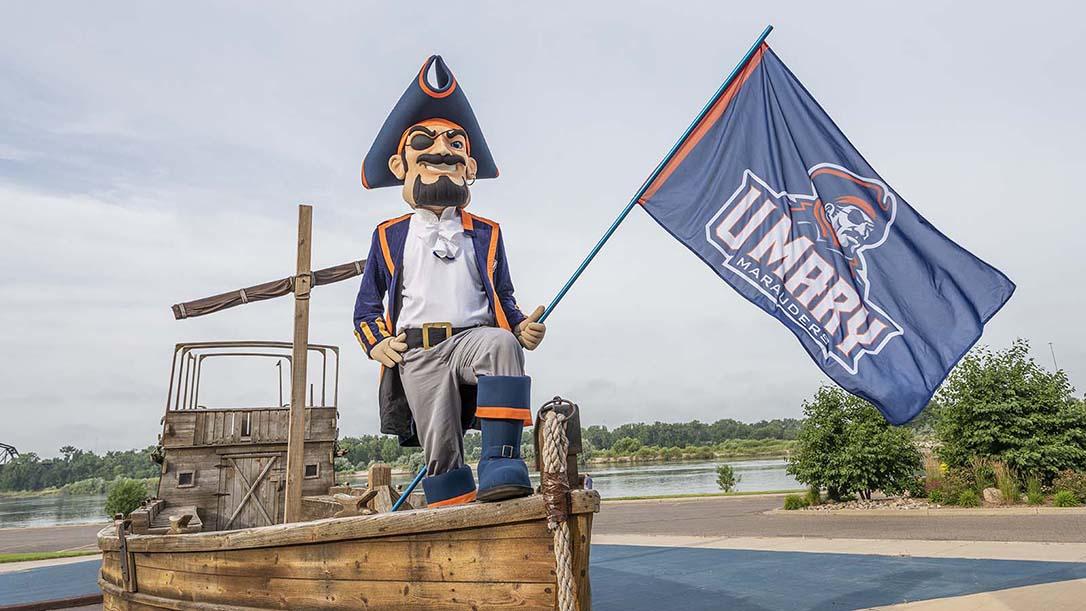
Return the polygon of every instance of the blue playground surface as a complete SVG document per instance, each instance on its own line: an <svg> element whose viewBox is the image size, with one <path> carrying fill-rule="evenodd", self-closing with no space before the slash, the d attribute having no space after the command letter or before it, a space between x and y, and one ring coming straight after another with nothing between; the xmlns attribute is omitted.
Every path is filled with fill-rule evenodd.
<svg viewBox="0 0 1086 611"><path fill-rule="evenodd" d="M712 610L855 609L1075 579L1086 578L1086 563L896 557L889 556L608 545L592 546L593 609L604 611L654 611L679 607L686 611ZM0 574L0 607L97 593L99 561L88 561Z"/></svg>

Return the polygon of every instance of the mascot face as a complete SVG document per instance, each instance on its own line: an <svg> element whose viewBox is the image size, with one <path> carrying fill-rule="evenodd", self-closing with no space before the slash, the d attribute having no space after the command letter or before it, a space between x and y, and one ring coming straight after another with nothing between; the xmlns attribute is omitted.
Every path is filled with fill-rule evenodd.
<svg viewBox="0 0 1086 611"><path fill-rule="evenodd" d="M860 206L844 202L831 202L825 204L825 211L843 249L849 254L853 253L859 247L867 244L873 235L875 223L869 214Z"/></svg>
<svg viewBox="0 0 1086 611"><path fill-rule="evenodd" d="M443 120L435 119L416 124L405 131L401 139L399 151L388 159L388 168L396 178L403 181L402 195L405 201L414 208L419 207L430 209L466 206L470 201L469 183L476 178L477 166L475 159L470 156L470 144L466 132L456 124Z"/></svg>

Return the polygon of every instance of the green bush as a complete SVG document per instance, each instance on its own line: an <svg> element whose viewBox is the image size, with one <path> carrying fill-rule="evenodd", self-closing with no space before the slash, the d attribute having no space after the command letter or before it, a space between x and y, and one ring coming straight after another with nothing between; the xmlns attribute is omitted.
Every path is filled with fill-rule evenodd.
<svg viewBox="0 0 1086 611"><path fill-rule="evenodd" d="M962 493L968 490L976 493L976 484L973 478L973 473L971 470L961 469L948 471L943 477L940 490L945 501L949 504L955 504Z"/></svg>
<svg viewBox="0 0 1086 611"><path fill-rule="evenodd" d="M868 500L874 490L881 490L893 494L904 490L916 476L920 468L921 455L917 449L910 429L891 426L871 404L836 387L822 386L813 398L804 402L805 419L797 437L796 447L789 458L787 471L803 484L827 489L828 498L836 500L847 494L856 493Z"/></svg>
<svg viewBox="0 0 1086 611"><path fill-rule="evenodd" d="M144 499L148 497L147 485L142 480L119 479L113 485L109 491L104 509L106 514L110 516L120 513L126 516L132 511L138 508Z"/></svg>
<svg viewBox="0 0 1086 611"><path fill-rule="evenodd" d="M962 507L976 507L980 505L980 499L976 491L970 489L966 489L959 494L956 500L956 504Z"/></svg>
<svg viewBox="0 0 1086 611"><path fill-rule="evenodd" d="M933 503L938 504L945 504L945 498L943 493L941 489L932 489L928 494L928 500Z"/></svg>
<svg viewBox="0 0 1086 611"><path fill-rule="evenodd" d="M1066 490L1072 492L1080 503L1086 501L1086 471L1063 470L1053 482L1053 488L1060 490Z"/></svg>
<svg viewBox="0 0 1086 611"><path fill-rule="evenodd" d="M971 351L955 368L936 396L931 408L940 442L939 456L951 467L965 468L976 457L1003 460L1018 473L1034 473L1047 481L1066 469L1086 469L1086 405L1073 396L1073 390L1064 370L1051 372L1038 365L1029 355L1029 343L1017 339L1007 350L995 351L983 347ZM984 473L978 473L977 484L984 484Z"/></svg>
<svg viewBox="0 0 1086 611"><path fill-rule="evenodd" d="M796 494L788 494L784 500L784 510L796 510L804 508L808 506L808 502L803 496Z"/></svg>
<svg viewBox="0 0 1086 611"><path fill-rule="evenodd" d="M735 485L741 481L741 477L736 475L733 468L725 463L717 466L716 470L717 474L717 478L716 482L719 488L725 492L730 492L734 489Z"/></svg>
<svg viewBox="0 0 1086 611"><path fill-rule="evenodd" d="M916 477L909 481L908 481L904 491L912 498L926 498L929 493L925 482L925 478L921 477Z"/></svg>
<svg viewBox="0 0 1086 611"><path fill-rule="evenodd" d="M1053 500L1056 507L1076 507L1081 504L1075 493L1069 490L1060 490L1056 492Z"/></svg>
<svg viewBox="0 0 1086 611"><path fill-rule="evenodd" d="M822 502L820 489L812 486L808 490L805 497L806 502L810 506L814 506L818 505Z"/></svg>

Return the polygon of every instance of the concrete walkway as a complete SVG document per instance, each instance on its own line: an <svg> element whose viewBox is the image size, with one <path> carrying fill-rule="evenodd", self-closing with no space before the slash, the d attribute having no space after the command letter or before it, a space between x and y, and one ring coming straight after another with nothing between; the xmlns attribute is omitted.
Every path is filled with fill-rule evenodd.
<svg viewBox="0 0 1086 611"><path fill-rule="evenodd" d="M774 512L783 504L783 495L767 496L752 497L719 497L642 501L605 501L594 523L594 533L609 534L676 535L722 537L814 537L856 539L908 539L933 540L1069 542L1086 543L1086 512L1057 510L1041 514L997 511L996 515L984 515L969 511L959 511L923 513L907 511L869 513L865 512Z"/></svg>

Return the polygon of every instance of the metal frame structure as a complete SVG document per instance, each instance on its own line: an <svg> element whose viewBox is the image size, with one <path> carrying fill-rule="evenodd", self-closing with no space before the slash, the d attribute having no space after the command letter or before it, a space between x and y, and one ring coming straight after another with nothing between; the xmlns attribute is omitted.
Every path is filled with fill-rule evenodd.
<svg viewBox="0 0 1086 611"><path fill-rule="evenodd" d="M4 465L18 457L19 453L15 447L4 443L0 443L0 466Z"/></svg>
<svg viewBox="0 0 1086 611"><path fill-rule="evenodd" d="M204 361L211 358L232 357L273 358L286 361L293 371L292 342L284 342L248 340L242 341L195 342L176 344L171 366L170 380L166 406L166 412L183 410L210 409L199 405L200 380ZM320 405L315 404L316 395L311 393L310 407L338 407L339 348L333 345L317 344L308 344L308 351L318 353L322 358L321 373ZM328 401L328 374L332 374L331 404ZM334 364L329 363L329 353L334 357ZM286 409L290 406L278 405L277 408ZM335 368L329 372L330 364Z"/></svg>

